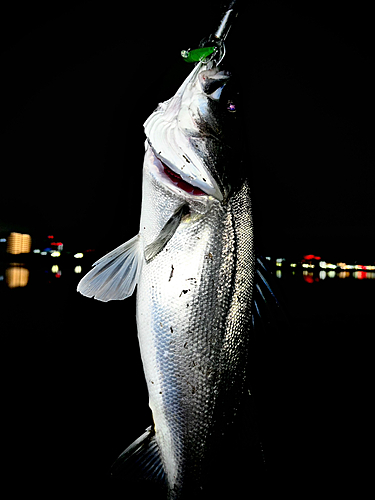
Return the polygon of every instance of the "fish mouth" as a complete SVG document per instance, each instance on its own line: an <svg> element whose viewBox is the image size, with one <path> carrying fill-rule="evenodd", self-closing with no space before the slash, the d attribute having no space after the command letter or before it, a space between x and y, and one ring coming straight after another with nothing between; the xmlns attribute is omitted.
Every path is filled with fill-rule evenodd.
<svg viewBox="0 0 375 500"><path fill-rule="evenodd" d="M151 150L157 162L159 172L164 178L168 178L168 181L181 190L190 195L195 196L209 196L209 194L198 187L188 182L178 173L176 168L171 166L170 162L167 164L166 160L162 158L156 153L151 146Z"/></svg>
<svg viewBox="0 0 375 500"><path fill-rule="evenodd" d="M216 181L203 164L198 159L198 157L193 159L180 151L179 155L172 155L172 160L164 156L161 151L157 152L149 140L148 141L149 146L154 156L160 164L162 171L171 183L188 194L196 196L200 196L204 195L213 197L220 201L224 198Z"/></svg>
<svg viewBox="0 0 375 500"><path fill-rule="evenodd" d="M187 193L192 195L197 196L207 195L207 193L183 180L181 176L176 173L160 160L161 163L165 173L169 178L173 184Z"/></svg>
<svg viewBox="0 0 375 500"><path fill-rule="evenodd" d="M191 104L195 97L203 94L197 79L199 73L202 69L202 63L199 63L188 76L172 98L160 104L153 114L144 123L145 134L155 156L175 174L181 178L181 182L176 176L170 175L187 192L187 187L183 182L202 192L223 202L224 196L220 188L221 184L210 171L207 161L208 157L204 141L198 141L201 133L197 127L196 120L197 116L193 116Z"/></svg>

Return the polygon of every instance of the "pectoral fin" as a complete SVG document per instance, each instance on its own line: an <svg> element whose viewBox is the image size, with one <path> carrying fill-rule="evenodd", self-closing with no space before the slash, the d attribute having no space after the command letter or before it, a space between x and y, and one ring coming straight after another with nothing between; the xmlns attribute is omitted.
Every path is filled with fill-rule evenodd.
<svg viewBox="0 0 375 500"><path fill-rule="evenodd" d="M138 281L143 259L141 248L139 235L121 245L94 263L94 267L79 283L77 289L81 294L106 302L112 300L121 300L131 296Z"/></svg>
<svg viewBox="0 0 375 500"><path fill-rule="evenodd" d="M189 214L189 208L187 204L183 204L182 206L177 209L164 226L155 240L150 244L146 246L144 254L146 262L148 263L152 260L161 252L168 242L172 237L176 231L180 223L183 216Z"/></svg>

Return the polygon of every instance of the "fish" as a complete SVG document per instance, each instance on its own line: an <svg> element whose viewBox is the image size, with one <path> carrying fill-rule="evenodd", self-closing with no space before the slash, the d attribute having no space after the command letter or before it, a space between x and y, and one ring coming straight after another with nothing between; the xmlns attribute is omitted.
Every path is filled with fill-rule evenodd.
<svg viewBox="0 0 375 500"><path fill-rule="evenodd" d="M175 500L210 491L212 465L220 454L221 442L226 434L231 436L249 399L248 373L250 336L255 310L259 308L253 297L271 293L264 270L257 270L251 194L248 178L241 174L245 145L241 115L241 97L235 73L215 54L197 62L172 98L160 104L143 125L146 137L142 185L142 201L139 230L137 235L97 261L91 271L79 282L78 292L101 301L121 300L131 296L136 288L136 316L139 344L153 421L152 425L121 454L114 466L114 473L151 481L165 489L168 500Z"/></svg>

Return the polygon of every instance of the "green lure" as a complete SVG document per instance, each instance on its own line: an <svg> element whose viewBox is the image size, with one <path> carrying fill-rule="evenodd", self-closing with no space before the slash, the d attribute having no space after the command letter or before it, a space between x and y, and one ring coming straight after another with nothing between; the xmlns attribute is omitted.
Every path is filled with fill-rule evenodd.
<svg viewBox="0 0 375 500"><path fill-rule="evenodd" d="M203 59L204 59L213 53L217 50L217 47L213 46L211 47L205 47L192 50L185 50L181 51L181 55L185 61L189 63L201 61Z"/></svg>

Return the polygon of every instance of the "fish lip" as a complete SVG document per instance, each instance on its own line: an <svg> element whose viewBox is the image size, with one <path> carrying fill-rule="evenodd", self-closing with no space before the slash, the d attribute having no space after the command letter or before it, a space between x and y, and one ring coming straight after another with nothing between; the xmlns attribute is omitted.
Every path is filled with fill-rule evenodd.
<svg viewBox="0 0 375 500"><path fill-rule="evenodd" d="M185 196L192 197L196 199L210 197L210 195L204 191L188 182L184 181L181 176L176 170L178 170L167 160L166 160L156 153L153 147L148 143L148 149L156 161L157 159L157 163L153 162L156 166L158 171L158 175L162 178L163 182L167 182L168 187L179 194L183 194ZM171 174L176 174L175 178ZM169 174L166 169L170 170ZM182 184L186 184L186 188Z"/></svg>
<svg viewBox="0 0 375 500"><path fill-rule="evenodd" d="M219 201L223 201L224 197L216 182L208 171L205 168L205 174L210 181L209 185L204 177L202 182L197 178L192 176L180 169L166 157L156 151L148 138L147 137L147 142L154 156L163 164L164 164L173 172L189 185L202 191L204 195L211 196ZM183 154L183 158L184 156L187 164L192 163L188 155ZM200 196L195 194L190 194L193 196Z"/></svg>

